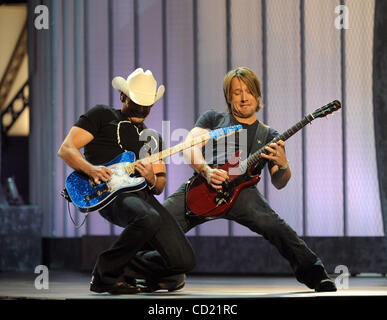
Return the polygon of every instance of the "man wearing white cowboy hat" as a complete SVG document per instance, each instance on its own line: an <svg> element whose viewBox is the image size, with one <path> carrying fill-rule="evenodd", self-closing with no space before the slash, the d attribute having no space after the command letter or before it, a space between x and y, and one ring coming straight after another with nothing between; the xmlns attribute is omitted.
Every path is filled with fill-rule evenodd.
<svg viewBox="0 0 387 320"><path fill-rule="evenodd" d="M183 288L185 278L184 274L193 268L195 261L194 253L184 234L172 216L153 196L162 192L166 183L166 168L164 162L153 164L142 161L134 168L148 182L148 187L136 192L126 192L119 194L109 205L98 211L106 220L124 228L121 234L109 249L100 254L94 267L90 290L98 293L107 292L114 294L140 293L140 286L135 279L143 279L144 291L152 291L160 289L175 290ZM119 91L122 104L120 110L104 105L97 105L82 115L70 130L57 153L69 166L86 174L97 184L108 181L113 173L110 169L103 165L125 151L133 151L138 159L145 142L140 136L145 127L143 123L149 114L152 106L163 96L165 89L163 85L158 87L151 71L138 68L125 79L121 77L115 77L112 81L112 86ZM79 151L84 147L84 157ZM153 139L160 145L160 139ZM143 250L149 247L153 250Z"/></svg>
<svg viewBox="0 0 387 320"><path fill-rule="evenodd" d="M157 83L149 69L145 73L142 68L138 68L128 76L126 80L120 76L116 77L112 80L112 86L117 90L123 93L128 97L134 102L139 105L144 106L151 106L160 99L161 99L166 88L162 85L157 89Z"/></svg>

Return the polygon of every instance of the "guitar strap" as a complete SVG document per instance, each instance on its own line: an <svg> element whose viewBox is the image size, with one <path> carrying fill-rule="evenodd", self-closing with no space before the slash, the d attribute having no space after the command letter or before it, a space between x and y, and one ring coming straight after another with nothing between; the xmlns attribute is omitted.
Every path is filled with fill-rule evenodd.
<svg viewBox="0 0 387 320"><path fill-rule="evenodd" d="M250 151L250 155L257 151L265 145L271 128L260 121L258 121L258 125L255 134ZM185 186L185 210L187 215L194 216L203 219L210 220L218 218L216 217L204 217L201 215L196 215L191 213L188 207L186 196L188 192L188 189L192 180L197 174L196 172L193 177L186 181ZM227 126L232 125L239 124L231 114L227 114L223 120L221 124L223 126ZM259 174L262 168L261 166L267 162L263 162L259 161L252 172L252 175Z"/></svg>
<svg viewBox="0 0 387 320"><path fill-rule="evenodd" d="M247 148L250 149L250 154L248 155L252 154L257 151L265 145L267 144L267 139L270 131L270 127L266 125L262 122L258 120L258 124L252 144L251 148ZM234 117L231 113L227 113L222 120L218 123L218 127L226 127L232 125L236 125L240 124Z"/></svg>
<svg viewBox="0 0 387 320"><path fill-rule="evenodd" d="M256 132L253 142L253 144L250 150L250 154L254 153L267 144L267 139L269 134L270 128L266 125L260 121L259 121ZM268 160L264 161L264 162L260 161L256 164L254 169L252 170L252 174L259 174L260 172L263 168L267 161Z"/></svg>
<svg viewBox="0 0 387 320"><path fill-rule="evenodd" d="M266 142L270 129L269 131L269 126L266 125L259 121L255 135L253 142L253 144L250 150L250 154L252 154L257 151L261 148L268 142Z"/></svg>

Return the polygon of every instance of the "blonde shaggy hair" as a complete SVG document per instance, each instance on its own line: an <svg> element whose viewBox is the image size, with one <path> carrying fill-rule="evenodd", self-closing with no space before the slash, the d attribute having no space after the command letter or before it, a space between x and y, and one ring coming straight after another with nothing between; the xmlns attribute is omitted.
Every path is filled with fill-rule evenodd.
<svg viewBox="0 0 387 320"><path fill-rule="evenodd" d="M228 72L225 76L223 80L223 90L225 99L227 104L228 112L232 114L231 97L231 82L234 77L238 78L239 80L243 81L246 85L252 94L253 94L257 101L256 112L257 112L263 107L262 100L262 92L261 85L260 81L254 72L254 71L247 67L239 67Z"/></svg>

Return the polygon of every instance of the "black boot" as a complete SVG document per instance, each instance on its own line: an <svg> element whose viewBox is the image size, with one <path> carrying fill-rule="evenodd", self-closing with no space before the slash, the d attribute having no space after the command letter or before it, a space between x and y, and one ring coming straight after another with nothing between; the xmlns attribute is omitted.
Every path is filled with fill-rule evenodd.
<svg viewBox="0 0 387 320"><path fill-rule="evenodd" d="M185 284L185 280L186 278L185 274L176 274L178 275L174 275L166 277L161 278L156 281L147 279L145 280L141 279L137 279L137 285L141 288L141 292L145 292L150 293L159 290L168 290L168 292L171 292L179 290L183 288Z"/></svg>
<svg viewBox="0 0 387 320"><path fill-rule="evenodd" d="M107 292L114 295L123 294L135 294L140 293L140 288L137 287L134 283L130 283L123 281L118 281L114 283L110 284L104 283L100 280L98 276L94 275L93 274L90 284L90 291L92 291L98 293L102 293Z"/></svg>
<svg viewBox="0 0 387 320"><path fill-rule="evenodd" d="M316 285L315 290L317 292L333 292L337 291L337 290L336 286L333 280L328 277L328 278L322 280Z"/></svg>

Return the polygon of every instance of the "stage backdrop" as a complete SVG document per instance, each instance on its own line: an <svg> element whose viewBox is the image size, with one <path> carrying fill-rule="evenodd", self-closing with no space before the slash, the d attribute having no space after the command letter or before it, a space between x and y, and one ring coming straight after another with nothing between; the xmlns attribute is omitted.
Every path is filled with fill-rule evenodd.
<svg viewBox="0 0 387 320"><path fill-rule="evenodd" d="M227 70L239 66L250 66L262 80L264 92L264 109L257 114L259 118L280 132L284 131L315 109L335 99L343 101L343 110L328 119L319 119L288 141L286 147L292 170L292 178L287 187L280 191L272 188L266 172L258 187L266 196L274 209L302 236L384 236L377 172L373 116L372 73L374 1L305 0L165 0L122 0L64 1L29 1L29 37L31 96L31 125L30 188L31 202L42 207L44 214L43 234L49 237L70 237L88 234L95 235L118 234L120 230L104 221L96 212L90 214L83 228L75 229L68 216L67 204L59 195L67 175L72 171L56 154L64 137L81 114L100 102L120 109L119 95L111 88L111 79L118 75L125 77L137 67L152 70L158 83L167 86L164 98L155 105L146 124L160 132L169 146L181 142L199 115L210 108L224 112L225 106L222 90L222 80ZM244 227L225 220L216 220L191 231L194 235L245 236L256 235ZM159 198L161 202L192 174L192 170L187 165L179 164L182 156L176 155L168 163L168 183L165 191ZM33 12L40 3L49 9L49 29L36 29L34 23L40 13ZM81 222L84 216L71 210L77 222Z"/></svg>

